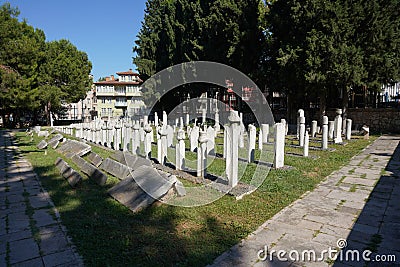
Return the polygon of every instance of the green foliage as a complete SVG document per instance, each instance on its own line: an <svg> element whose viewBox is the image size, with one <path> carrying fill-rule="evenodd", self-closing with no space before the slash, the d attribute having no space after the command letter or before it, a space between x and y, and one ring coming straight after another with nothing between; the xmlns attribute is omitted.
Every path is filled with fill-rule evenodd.
<svg viewBox="0 0 400 267"><path fill-rule="evenodd" d="M239 1L227 0L219 0L215 1L205 0L190 1L186 0L147 0L146 5L145 16L133 50L136 54L133 61L144 79L168 67L185 62L196 61L212 61L222 63L236 68L252 78L259 79L264 75L258 71L261 67L260 60L264 38L263 29L260 25L261 18L265 11L261 0L243 0ZM143 88L144 99L157 97L154 93L154 88Z"/></svg>
<svg viewBox="0 0 400 267"><path fill-rule="evenodd" d="M51 110L55 111L61 107L61 99L70 102L75 102L84 96L86 91L90 86L91 80L89 76L92 67L86 53L80 51L68 41L64 40L47 42L43 31L32 27L25 21L18 21L19 10L7 3L0 6L0 88L1 92L0 99L0 110L3 115L7 113L14 113L17 117L24 112L32 112L36 114L39 110L44 109L48 112Z"/></svg>
<svg viewBox="0 0 400 267"><path fill-rule="evenodd" d="M310 0L304 1L291 0L287 1L276 1L270 5L271 9L267 17L270 34L270 42L268 46L270 70L272 79L278 78L281 83L270 80L271 87L280 88L290 94L298 93L319 96L326 99L328 91L343 92L343 105L346 109L347 93L351 87L366 85L370 88L377 90L384 84L399 81L399 27L400 23L399 16L400 5L398 0L378 1L368 1L364 0L352 1L339 0L331 1Z"/></svg>

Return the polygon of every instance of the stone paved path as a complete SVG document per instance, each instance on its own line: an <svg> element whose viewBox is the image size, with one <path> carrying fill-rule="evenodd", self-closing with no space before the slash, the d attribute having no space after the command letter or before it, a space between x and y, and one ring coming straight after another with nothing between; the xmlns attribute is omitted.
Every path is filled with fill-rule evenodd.
<svg viewBox="0 0 400 267"><path fill-rule="evenodd" d="M388 136L382 136L358 155L352 158L350 163L332 174L313 191L307 193L266 222L253 233L216 259L212 266L368 266L400 266L400 137ZM321 261L308 260L308 255L314 258L311 250L315 251L316 258L320 258L321 252L330 248L337 250L339 246L344 248L336 261L329 260L326 253ZM375 252L365 257L372 260L366 265L361 255L365 249ZM389 262L376 262L381 259L390 257L394 254L397 260ZM357 252L360 258L357 262ZM282 254L278 257L279 249ZM268 251L267 257L264 251Z"/></svg>
<svg viewBox="0 0 400 267"><path fill-rule="evenodd" d="M15 146L13 146L9 131L0 131L0 267L9 266L83 266L83 261L77 253L74 246L67 236L65 228L62 225L57 212L47 192L43 189L32 168L29 162L17 155Z"/></svg>

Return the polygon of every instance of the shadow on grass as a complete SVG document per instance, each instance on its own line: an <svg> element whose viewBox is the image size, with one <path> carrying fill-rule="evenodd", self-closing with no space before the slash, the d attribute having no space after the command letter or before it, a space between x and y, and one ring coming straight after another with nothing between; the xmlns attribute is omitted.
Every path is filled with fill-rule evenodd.
<svg viewBox="0 0 400 267"><path fill-rule="evenodd" d="M136 214L114 200L108 195L107 190L115 184L115 179L110 179L104 187L100 187L93 181L85 177L82 183L75 189L71 188L66 180L62 178L54 165L55 159L60 155L55 151L49 148L47 156L43 157L43 152L32 149L36 140L32 142L22 142L18 144L24 154L31 162L44 187L50 195L60 214L63 224L68 228L68 233L84 259L86 266L202 266L209 263L227 248L237 243L240 238L234 231L217 217L208 213L206 208L192 209L156 204Z"/></svg>

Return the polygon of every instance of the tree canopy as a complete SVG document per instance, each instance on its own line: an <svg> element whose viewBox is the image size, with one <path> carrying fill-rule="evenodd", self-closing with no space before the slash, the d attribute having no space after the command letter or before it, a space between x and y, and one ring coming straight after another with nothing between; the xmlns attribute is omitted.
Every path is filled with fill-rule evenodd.
<svg viewBox="0 0 400 267"><path fill-rule="evenodd" d="M179 63L197 60L205 60L223 63L238 69L248 75L262 88L285 93L296 110L307 102L306 98L319 99L322 115L325 111L327 99L335 105L346 109L349 91L357 86L364 86L373 91L379 91L382 85L399 81L399 49L400 7L399 0L335 0L331 1L313 0L237 1L229 0L194 0L148 0L146 4L145 17L134 48L135 56L133 61L144 79L165 68ZM153 94L150 90L149 97Z"/></svg>
<svg viewBox="0 0 400 267"><path fill-rule="evenodd" d="M0 88L1 92L0 99L0 111L2 116L13 113L15 118L27 113L34 116L42 112L49 114L50 110L57 113L61 111L61 101L74 102L84 97L90 86L91 80L89 76L91 69L91 64L86 54L78 49L67 40L47 42L44 32L29 25L25 20L18 21L19 12L17 8L14 8L7 2L0 7Z"/></svg>

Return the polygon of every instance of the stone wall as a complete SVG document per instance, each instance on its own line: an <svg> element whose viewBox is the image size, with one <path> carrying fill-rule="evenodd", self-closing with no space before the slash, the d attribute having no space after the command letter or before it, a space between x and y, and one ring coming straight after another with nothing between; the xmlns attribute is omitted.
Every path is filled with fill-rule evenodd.
<svg viewBox="0 0 400 267"><path fill-rule="evenodd" d="M364 124L369 125L371 133L400 133L400 109L372 109L374 108L359 109L353 108L348 110L348 115L347 117L353 120L353 130L357 130ZM335 110L329 110L327 115L329 116L329 120L333 120L335 115Z"/></svg>

